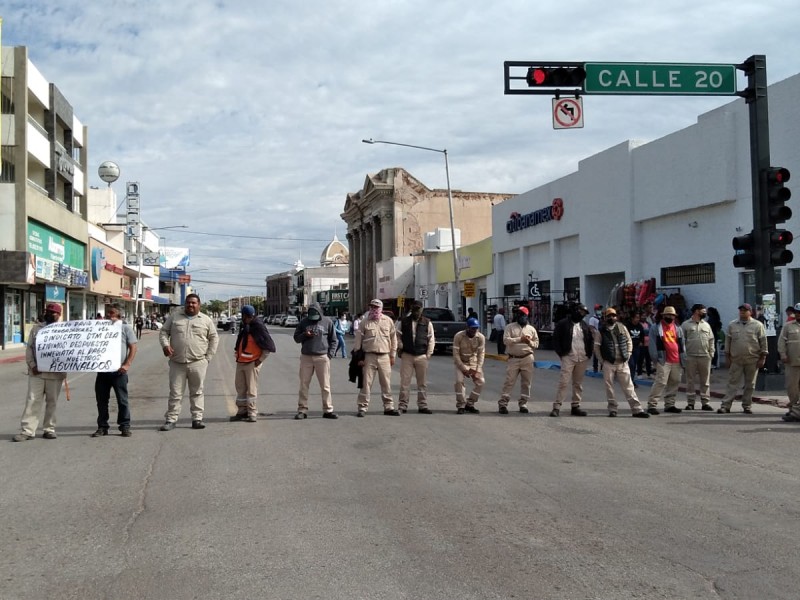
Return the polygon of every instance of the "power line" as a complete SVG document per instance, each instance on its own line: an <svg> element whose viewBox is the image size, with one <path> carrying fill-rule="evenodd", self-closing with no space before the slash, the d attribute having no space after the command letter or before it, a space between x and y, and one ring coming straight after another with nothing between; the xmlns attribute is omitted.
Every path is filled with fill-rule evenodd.
<svg viewBox="0 0 800 600"><path fill-rule="evenodd" d="M312 238L298 238L276 237L263 236L241 235L222 233L201 232L189 230L183 230L182 233L231 238L241 238L262 240L283 241L292 242L296 241L313 242L330 242L329 238L322 239Z"/></svg>

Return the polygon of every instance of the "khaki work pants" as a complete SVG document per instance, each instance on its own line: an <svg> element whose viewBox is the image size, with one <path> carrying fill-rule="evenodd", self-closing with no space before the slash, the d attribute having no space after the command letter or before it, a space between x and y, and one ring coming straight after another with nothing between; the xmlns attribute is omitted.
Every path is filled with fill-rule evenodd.
<svg viewBox="0 0 800 600"><path fill-rule="evenodd" d="M501 393L500 399L498 403L500 407L507 407L510 400L510 396L518 376L521 380L520 387L520 392L519 407L524 407L529 402L534 364L534 358L532 354L531 355L519 358L509 356L506 370L506 374Z"/></svg>
<svg viewBox="0 0 800 600"><path fill-rule="evenodd" d="M393 410L394 406L391 388L391 364L389 354L366 353L363 368L363 386L358 395L358 410L366 412L368 408L370 399L370 390L375 376L377 373L379 381L384 410Z"/></svg>
<svg viewBox="0 0 800 600"><path fill-rule="evenodd" d="M702 405L708 405L710 397L711 357L705 356L701 357L691 356L687 356L685 360L686 387L687 389L687 405L694 406L697 396L696 388L699 387L699 394Z"/></svg>
<svg viewBox="0 0 800 600"><path fill-rule="evenodd" d="M168 409L165 414L165 421L170 422L176 422L181 411L182 399L185 387L188 385L191 416L193 421L202 420L204 411L204 394L203 389L205 376L209 362L206 358L188 363L179 363L170 361L169 378L169 392Z"/></svg>
<svg viewBox="0 0 800 600"><path fill-rule="evenodd" d="M721 407L730 410L734 399L743 381L742 398L742 408L750 408L752 404L752 398L758 372L757 361L742 362L734 358L729 366L729 380L726 389L725 395L721 402Z"/></svg>
<svg viewBox="0 0 800 600"><path fill-rule="evenodd" d="M675 406L676 397L682 374L682 367L680 363L658 363L656 369L656 376L650 393L648 397L648 408L656 408L659 400L663 397L664 407Z"/></svg>
<svg viewBox="0 0 800 600"><path fill-rule="evenodd" d="M412 375L416 377L417 393L417 404L420 409L427 408L427 381L428 359L425 354L416 356L407 352L403 352L401 359L401 365L400 374L401 378L398 405L399 410L408 408Z"/></svg>
<svg viewBox="0 0 800 600"><path fill-rule="evenodd" d="M298 400L298 412L307 413L308 409L309 388L312 377L316 373L317 378L321 391L323 411L327 413L333 411L330 383L330 358L325 354L321 355L301 355L299 372L300 386Z"/></svg>
<svg viewBox="0 0 800 600"><path fill-rule="evenodd" d="M44 411L44 418L42 424L43 432L55 432L56 420L55 412L57 403L63 383L63 379L46 379L40 376L28 375L28 388L26 402L21 419L21 432L30 436L34 436Z"/></svg>
<svg viewBox="0 0 800 600"><path fill-rule="evenodd" d="M789 399L789 409L791 414L796 417L800 418L800 366L792 366L785 363L785 378L787 390L787 394Z"/></svg>
<svg viewBox="0 0 800 600"><path fill-rule="evenodd" d="M618 404L615 397L614 386L614 381L618 382L624 395L628 402L633 413L635 414L643 411L642 406L636 394L631 377L629 366L627 361L620 363L612 363L608 361L603 361L602 367L607 399L607 404L608 410L616 412L618 409Z"/></svg>
<svg viewBox="0 0 800 600"><path fill-rule="evenodd" d="M572 392L571 399L571 407L575 408L581 405L583 384L586 368L588 367L589 359L578 360L572 355L561 356L561 372L556 394L556 398L553 404L554 409L560 409L563 402L570 388Z"/></svg>
<svg viewBox="0 0 800 600"><path fill-rule="evenodd" d="M483 372L479 370L471 377L473 384L473 389L468 398L465 399L466 386L465 381L468 377L458 368L456 368L455 392L456 394L456 409L463 408L468 405L472 406L478 401L484 385L485 381ZM474 366L464 365L470 368L475 368Z"/></svg>
<svg viewBox="0 0 800 600"><path fill-rule="evenodd" d="M238 415L256 417L257 413L258 379L261 365L256 366L256 361L242 362L236 362L235 381L235 387L237 394L236 402Z"/></svg>

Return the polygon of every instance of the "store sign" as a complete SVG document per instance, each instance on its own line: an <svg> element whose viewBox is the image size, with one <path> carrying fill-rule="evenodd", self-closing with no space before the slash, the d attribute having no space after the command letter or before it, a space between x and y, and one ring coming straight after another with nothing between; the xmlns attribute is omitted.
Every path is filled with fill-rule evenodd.
<svg viewBox="0 0 800 600"><path fill-rule="evenodd" d="M510 217L506 224L506 229L509 234L521 230L554 220L558 221L562 218L564 211L563 199L559 198L555 198L550 206L523 215L517 212L511 213Z"/></svg>
<svg viewBox="0 0 800 600"><path fill-rule="evenodd" d="M42 258L36 257L35 262L35 277L47 281L51 281L72 287L88 287L89 281L89 276L88 272L76 269L63 263L58 263L48 260Z"/></svg>
<svg viewBox="0 0 800 600"><path fill-rule="evenodd" d="M85 258L85 245L65 236L61 233L29 220L27 226L27 251L32 253L41 258L58 263L64 263L69 266L80 270L84 270Z"/></svg>
<svg viewBox="0 0 800 600"><path fill-rule="evenodd" d="M106 264L106 261L104 249L100 248L95 248L92 250L91 263L91 268L92 280L96 282L99 280Z"/></svg>
<svg viewBox="0 0 800 600"><path fill-rule="evenodd" d="M62 304L66 302L66 290L63 286L53 285L45 285L45 302L53 302Z"/></svg>

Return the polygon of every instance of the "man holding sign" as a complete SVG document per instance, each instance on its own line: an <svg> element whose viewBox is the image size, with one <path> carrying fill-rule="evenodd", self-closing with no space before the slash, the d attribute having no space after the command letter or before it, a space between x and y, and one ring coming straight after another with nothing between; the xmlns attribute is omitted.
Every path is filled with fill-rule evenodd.
<svg viewBox="0 0 800 600"><path fill-rule="evenodd" d="M13 437L13 441L18 442L33 439L44 407L43 439L56 439L55 426L56 422L55 411L62 385L67 376L65 372L43 372L39 370L36 353L36 341L38 332L49 325L57 322L60 318L62 311L61 305L56 303L48 303L45 310L44 323L38 323L33 326L29 335L26 351L26 360L28 367L28 391L27 398L21 421L21 432Z"/></svg>
<svg viewBox="0 0 800 600"><path fill-rule="evenodd" d="M109 427L109 409L110 393L113 388L117 400L118 410L117 421L122 437L131 437L130 420L130 411L128 399L128 371L137 351L137 338L131 326L121 321L121 307L117 304L113 304L106 312L107 317L115 327L121 327L120 345L121 351L121 362L120 367L117 371L109 372L98 372L95 381L95 392L98 411L97 429L90 437L99 437L108 435Z"/></svg>

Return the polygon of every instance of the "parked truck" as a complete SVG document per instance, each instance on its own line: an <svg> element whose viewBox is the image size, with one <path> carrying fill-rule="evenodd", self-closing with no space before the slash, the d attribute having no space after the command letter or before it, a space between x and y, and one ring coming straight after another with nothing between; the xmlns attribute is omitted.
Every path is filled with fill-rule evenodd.
<svg viewBox="0 0 800 600"><path fill-rule="evenodd" d="M466 329L466 323L457 320L453 312L449 308L427 307L422 310L422 315L431 320L434 331L435 339L435 351L444 352L451 352L453 343L454 336L460 331Z"/></svg>

